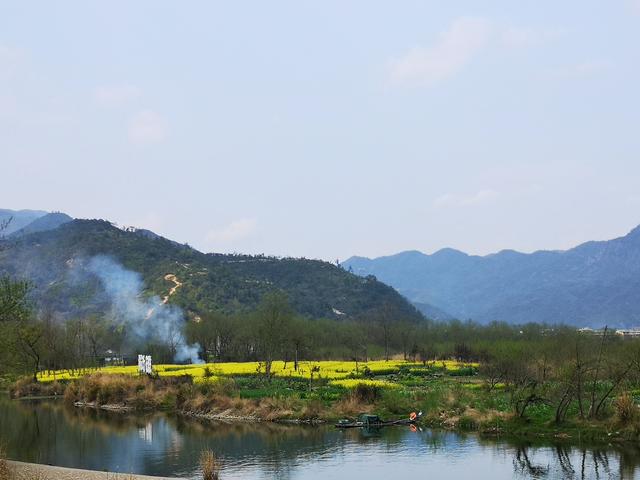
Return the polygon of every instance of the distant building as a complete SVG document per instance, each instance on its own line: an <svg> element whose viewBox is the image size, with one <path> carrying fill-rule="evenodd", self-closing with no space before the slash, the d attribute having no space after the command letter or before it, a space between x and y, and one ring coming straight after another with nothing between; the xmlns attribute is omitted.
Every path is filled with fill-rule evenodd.
<svg viewBox="0 0 640 480"><path fill-rule="evenodd" d="M103 362L104 366L120 366L124 365L124 360L122 355L113 351L109 349L106 350L103 358Z"/></svg>
<svg viewBox="0 0 640 480"><path fill-rule="evenodd" d="M604 329L593 329L588 327L584 327L577 330L579 333L587 335L600 336L604 336L606 331L608 330Z"/></svg>
<svg viewBox="0 0 640 480"><path fill-rule="evenodd" d="M609 332L611 334L615 333L616 335L627 338L640 337L640 328L620 329L615 330L607 329L593 329L588 327L584 327L577 330L581 334L597 336L601 336L605 335L605 332Z"/></svg>
<svg viewBox="0 0 640 480"><path fill-rule="evenodd" d="M619 329L615 331L616 335L619 335L625 337L640 337L640 328L634 328L630 329Z"/></svg>

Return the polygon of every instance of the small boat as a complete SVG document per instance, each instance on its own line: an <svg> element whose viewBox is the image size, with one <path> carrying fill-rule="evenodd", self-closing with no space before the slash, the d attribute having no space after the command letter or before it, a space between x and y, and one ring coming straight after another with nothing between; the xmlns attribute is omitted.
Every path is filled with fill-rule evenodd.
<svg viewBox="0 0 640 480"><path fill-rule="evenodd" d="M388 426L407 425L413 425L417 423L423 412L416 413L412 412L408 418L392 420L388 421L382 420L379 416L370 414L362 414L358 416L357 420L344 419L335 424L335 427L344 429L349 428L376 428Z"/></svg>

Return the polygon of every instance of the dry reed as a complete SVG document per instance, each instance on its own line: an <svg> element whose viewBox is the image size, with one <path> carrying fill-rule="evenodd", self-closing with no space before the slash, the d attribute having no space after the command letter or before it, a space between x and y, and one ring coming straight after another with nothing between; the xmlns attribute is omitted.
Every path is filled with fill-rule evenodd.
<svg viewBox="0 0 640 480"><path fill-rule="evenodd" d="M219 480L220 476L220 467L214 453L210 450L206 450L201 453L200 458L200 465L202 472L202 476L203 480Z"/></svg>

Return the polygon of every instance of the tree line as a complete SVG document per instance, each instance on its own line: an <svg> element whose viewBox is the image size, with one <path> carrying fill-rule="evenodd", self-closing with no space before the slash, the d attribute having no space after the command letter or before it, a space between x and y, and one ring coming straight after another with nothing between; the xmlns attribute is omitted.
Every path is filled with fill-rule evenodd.
<svg viewBox="0 0 640 480"><path fill-rule="evenodd" d="M515 326L499 322L481 325L471 321L419 321L396 318L383 307L369 317L356 320L310 319L296 314L284 293L275 291L265 295L256 310L240 314L229 315L214 311L193 315L184 325L184 339L200 346L199 357L204 362L259 361L264 367L264 374L270 378L273 360L285 360L297 368L299 361L338 359L365 362L370 359L399 358L419 362L453 358L465 362L477 362L488 389L506 388L515 414L522 417L536 404L553 405L557 422L563 422L571 411L583 419L599 417L618 391L640 384L640 341L624 339L607 329L599 336L583 334L570 327L533 324ZM103 365L106 357L125 354L150 353L156 363L172 363L176 348L171 341L131 342L126 327L109 318L95 315L62 321L50 312L34 312L29 301L29 283L0 277L0 374L13 373L36 375L41 370L76 370Z"/></svg>

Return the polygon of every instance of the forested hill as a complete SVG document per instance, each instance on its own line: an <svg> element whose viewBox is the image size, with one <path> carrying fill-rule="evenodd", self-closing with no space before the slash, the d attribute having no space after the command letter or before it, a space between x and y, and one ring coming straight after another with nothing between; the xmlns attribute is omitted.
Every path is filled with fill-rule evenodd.
<svg viewBox="0 0 640 480"><path fill-rule="evenodd" d="M485 256L474 256L450 249L444 249L430 255L415 251L403 252L395 255L373 259L354 257L344 263L345 267L360 275L372 275L394 287L417 304L425 302L458 318L485 321L499 320L515 323L535 322L564 323L582 326L640 326L640 226L625 236L607 241L588 242L566 251L540 251L529 254L508 250Z"/></svg>
<svg viewBox="0 0 640 480"><path fill-rule="evenodd" d="M147 293L165 297L174 288L169 301L194 314L215 310L231 313L250 310L256 306L264 293L278 288L286 292L294 309L303 315L319 318L366 318L383 313L404 320L422 320L422 316L409 302L392 288L372 278L356 276L333 264L316 260L242 255L206 254L143 230L125 231L103 220L73 220L52 230L30 233L6 240L0 252L0 273L31 280L35 287L34 300L41 309L68 316L96 312L105 307L100 300L97 281L87 281L85 265L96 255L109 255L126 268L140 273Z"/></svg>

